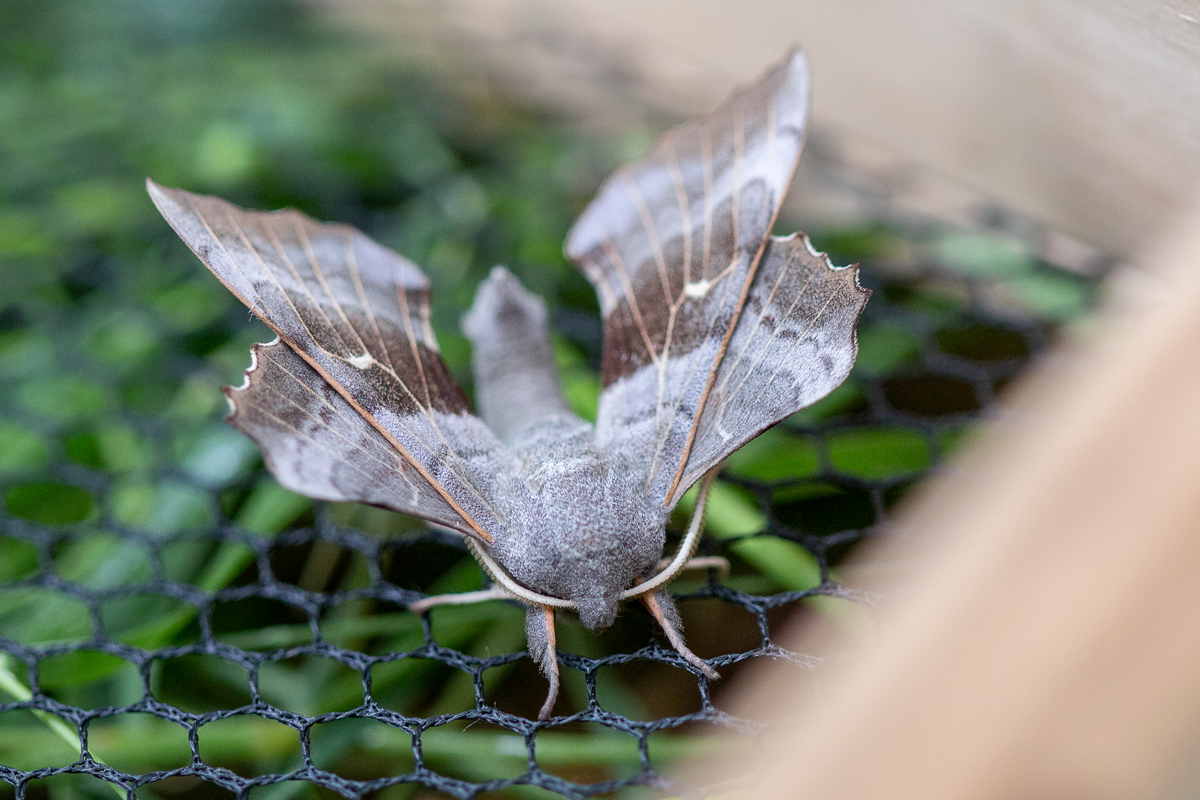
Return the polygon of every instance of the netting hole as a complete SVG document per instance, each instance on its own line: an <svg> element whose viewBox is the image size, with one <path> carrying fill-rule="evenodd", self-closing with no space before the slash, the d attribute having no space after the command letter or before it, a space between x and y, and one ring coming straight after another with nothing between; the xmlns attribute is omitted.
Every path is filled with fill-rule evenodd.
<svg viewBox="0 0 1200 800"><path fill-rule="evenodd" d="M93 719L88 724L88 748L95 758L122 772L133 774L176 769L189 766L192 757L186 729L176 723L151 714L135 712L123 712L118 715Z"/></svg>
<svg viewBox="0 0 1200 800"><path fill-rule="evenodd" d="M0 582L7 583L17 581L36 572L38 568L38 550L32 543L17 538L0 535Z"/></svg>
<svg viewBox="0 0 1200 800"><path fill-rule="evenodd" d="M268 556L273 576L280 582L293 585L310 592L320 592L328 588L340 586L340 579L345 574L349 560L349 551L332 542L319 540L293 544L278 544L270 548Z"/></svg>
<svg viewBox="0 0 1200 800"><path fill-rule="evenodd" d="M1019 331L1008 328L980 323L958 327L945 328L937 332L936 339L939 348L943 353L982 362L988 362L1027 358L1031 353L1029 346Z"/></svg>
<svg viewBox="0 0 1200 800"><path fill-rule="evenodd" d="M319 621L321 636L332 645L373 656L412 650L420 646L424 639L420 618L401 605L371 598L357 598L330 605L322 610Z"/></svg>
<svg viewBox="0 0 1200 800"><path fill-rule="evenodd" d="M865 528L876 522L876 510L869 490L855 486L822 481L781 487L772 493L772 508L775 519L784 525L810 534L825 535L853 529Z"/></svg>
<svg viewBox="0 0 1200 800"><path fill-rule="evenodd" d="M151 483L134 481L120 484L113 490L109 504L114 520L124 525L162 534L188 530L206 530L217 524L216 504L210 491L172 478Z"/></svg>
<svg viewBox="0 0 1200 800"><path fill-rule="evenodd" d="M638 658L625 663L604 665L597 669L596 690L597 701L602 709L640 721L648 721L693 713L702 709L697 676L686 669L663 662Z"/></svg>
<svg viewBox="0 0 1200 800"><path fill-rule="evenodd" d="M199 756L207 766L227 769L246 779L269 773L273 765L292 757L298 757L301 752L299 733L296 729L276 721L257 716L241 714L206 722L198 730Z"/></svg>
<svg viewBox="0 0 1200 800"><path fill-rule="evenodd" d="M0 765L23 771L60 767L75 763L80 757L80 746L77 738L75 724L49 712L44 712L41 719L31 711L24 708L0 713L0 753L5 754ZM68 737L75 737L74 746L67 741Z"/></svg>
<svg viewBox="0 0 1200 800"><path fill-rule="evenodd" d="M481 574L470 555L462 550L434 542L421 540L388 542L379 550L379 568L384 580L402 588L429 593L478 589L481 578L475 578L475 573ZM460 588L445 586L445 576L457 569L464 571L468 580L472 580L477 585Z"/></svg>
<svg viewBox="0 0 1200 800"><path fill-rule="evenodd" d="M26 795L27 800L116 800L118 795L114 790L114 785L91 775L64 773L28 781Z"/></svg>
<svg viewBox="0 0 1200 800"><path fill-rule="evenodd" d="M88 710L109 706L121 706L135 703L143 697L143 690L139 672L135 665L115 655L91 650L79 650L44 658L38 662L38 682L41 689L47 696L65 704Z"/></svg>
<svg viewBox="0 0 1200 800"><path fill-rule="evenodd" d="M8 509L13 515L29 521L52 525L59 525L82 522L94 516L98 507L95 496L85 489L65 483L44 481L14 486L5 492L5 499Z"/></svg>
<svg viewBox="0 0 1200 800"><path fill-rule="evenodd" d="M471 710L476 706L472 676L461 669L436 659L409 657L400 660L378 663L371 667L371 690L374 701L381 706L408 716L427 716L441 713L452 714Z"/></svg>
<svg viewBox="0 0 1200 800"><path fill-rule="evenodd" d="M87 606L83 601L53 589L31 588L12 588L2 587L0 591L0 637L6 637L24 645L31 645L49 641L59 644L93 638L93 629L91 615Z"/></svg>
<svg viewBox="0 0 1200 800"><path fill-rule="evenodd" d="M677 608L683 623L685 638L690 649L703 659L726 654L741 653L757 649L763 644L756 614L737 604L717 598L690 598L677 601ZM732 673L727 674L728 666L720 670L724 678L728 678Z"/></svg>
<svg viewBox="0 0 1200 800"><path fill-rule="evenodd" d="M415 769L415 759L412 749L412 738L409 733L378 720L362 718L347 718L314 724L310 731L311 753L315 766L351 780L366 781L410 773Z"/></svg>
<svg viewBox="0 0 1200 800"><path fill-rule="evenodd" d="M236 662L215 655L193 654L171 658L157 659L151 663L150 678L151 687L155 698L188 713L201 714L246 707L251 703L248 669Z"/></svg>
<svg viewBox="0 0 1200 800"><path fill-rule="evenodd" d="M902 326L899 322L880 321L858 327L857 336L859 348L854 369L872 375L882 375L891 374L906 364L917 360L921 352L921 342L910 328Z"/></svg>
<svg viewBox="0 0 1200 800"><path fill-rule="evenodd" d="M100 603L100 616L101 626L106 635L119 642L142 647L157 647L168 643L181 644L197 640L199 631L188 624L195 619L196 611L194 606L180 599L155 593L138 593L129 596L110 599Z"/></svg>
<svg viewBox="0 0 1200 800"><path fill-rule="evenodd" d="M195 584L206 570L218 567L223 573L237 576L229 584L237 586L257 583L258 575L254 551L244 543L233 541L215 541L211 539L183 539L164 544L159 551L164 577L169 580L186 584Z"/></svg>
<svg viewBox="0 0 1200 800"><path fill-rule="evenodd" d="M79 539L59 540L51 549L55 573L65 580L76 582L90 588L101 589L121 584L147 581L151 576L148 551L140 544L108 534L95 534Z"/></svg>
<svg viewBox="0 0 1200 800"><path fill-rule="evenodd" d="M363 705L362 672L334 659L311 655L302 655L281 660L264 662L258 669L258 683L260 695L263 700L280 709L307 716L354 709Z"/></svg>
<svg viewBox="0 0 1200 800"><path fill-rule="evenodd" d="M304 611L291 604L271 598L253 596L215 603L212 610L212 630L218 640L247 650L256 651L275 649L281 646L294 646L310 644L312 640L311 631L308 625L309 615Z"/></svg>
<svg viewBox="0 0 1200 800"><path fill-rule="evenodd" d="M233 793L223 788L195 776L187 775L176 775L143 784L147 792L139 788L137 797L152 800L156 798L173 798L186 796L188 800L231 800Z"/></svg>
<svg viewBox="0 0 1200 800"><path fill-rule="evenodd" d="M929 417L977 412L982 405L974 386L969 382L957 378L933 374L895 378L883 382L883 388L888 404L894 410Z"/></svg>
<svg viewBox="0 0 1200 800"><path fill-rule="evenodd" d="M638 737L594 722L582 722L572 726L572 730L557 729L540 732L535 740L535 761L542 770L576 784L591 784L631 777L642 773Z"/></svg>
<svg viewBox="0 0 1200 800"><path fill-rule="evenodd" d="M487 703L502 712L531 720L535 719L546 697L548 682L531 660L526 658L512 662L491 666L484 671L484 693ZM560 660L560 692L552 712L554 716L565 716L584 710L588 705L588 694L584 674ZM561 652L568 653L576 648L560 643Z"/></svg>
<svg viewBox="0 0 1200 800"><path fill-rule="evenodd" d="M524 775L528 769L528 757L523 736L484 721L459 719L423 730L420 736L422 757L427 766L444 775L478 781L491 779L508 780Z"/></svg>
<svg viewBox="0 0 1200 800"><path fill-rule="evenodd" d="M899 427L877 426L838 431L829 434L827 441L831 463L836 470L860 479L874 480L903 475L915 474L929 467L932 462L932 457L926 437L920 431Z"/></svg>
<svg viewBox="0 0 1200 800"><path fill-rule="evenodd" d="M519 652L525 649L524 623L525 611L518 603L504 601L489 601L473 604L435 608L431 612L431 628L434 641L445 648L452 648L479 658L485 658L504 653ZM564 624L570 624L569 614L564 616Z"/></svg>
<svg viewBox="0 0 1200 800"><path fill-rule="evenodd" d="M48 458L49 448L45 437L38 432L27 427L0 421L0 440L6 444L0 452L0 476L4 477L35 473L45 466Z"/></svg>

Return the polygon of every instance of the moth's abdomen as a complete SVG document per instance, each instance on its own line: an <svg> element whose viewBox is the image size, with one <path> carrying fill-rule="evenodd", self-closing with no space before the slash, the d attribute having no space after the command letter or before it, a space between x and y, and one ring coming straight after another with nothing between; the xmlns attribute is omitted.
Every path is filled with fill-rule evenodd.
<svg viewBox="0 0 1200 800"><path fill-rule="evenodd" d="M540 298L528 293L514 276L502 267L496 267L478 289L471 309L463 319L463 330L472 342L476 400L481 416L502 441L512 447L519 447L524 434L539 423L557 418L576 420L563 397L553 357L545 307Z"/></svg>

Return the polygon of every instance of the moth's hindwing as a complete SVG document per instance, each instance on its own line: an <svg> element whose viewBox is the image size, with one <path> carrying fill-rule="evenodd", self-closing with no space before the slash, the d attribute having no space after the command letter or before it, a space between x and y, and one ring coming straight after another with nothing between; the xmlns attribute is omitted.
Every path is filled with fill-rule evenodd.
<svg viewBox="0 0 1200 800"><path fill-rule="evenodd" d="M680 494L734 451L763 430L827 395L847 378L857 354L856 325L871 292L859 285L857 267L835 268L824 254L816 252L803 234L771 238L755 276L743 310L715 376L680 483Z"/></svg>
<svg viewBox="0 0 1200 800"><path fill-rule="evenodd" d="M362 502L418 516L457 529L463 523L456 513L375 427L353 408L325 379L292 349L278 340L269 344L255 344L252 350L253 361L242 386L224 388L232 406L228 421L260 446L269 469L284 487L317 499Z"/></svg>
<svg viewBox="0 0 1200 800"><path fill-rule="evenodd" d="M302 398L301 386L327 398L313 375L339 395L342 404L312 401L296 412L309 429L309 443L284 445L283 437L269 436L269 461L276 470L287 470L284 460L300 453L315 454L317 444L331 445L338 430L350 424L345 412L350 409L398 454L410 471L401 473L407 490L421 493L416 501L403 494L391 505L486 540L505 523L487 489L496 475L513 471L513 464L490 430L473 414L441 357L429 321L429 282L416 266L350 227L320 223L296 211L248 212L217 198L197 195L147 182L150 195L166 219L211 271L282 339L308 368L285 376L281 367L297 364L278 350L259 350L272 362L258 382L251 375L249 395L232 394L235 401L255 402L257 410L241 418L266 436L266 409L281 410L281 397ZM324 476L310 487L303 476L313 473L292 469L284 482L299 491L320 496L331 488ZM342 483L343 499L380 502L351 492L352 485L366 492L366 484ZM314 438L313 419L334 427ZM362 426L355 426L350 438L361 444Z"/></svg>

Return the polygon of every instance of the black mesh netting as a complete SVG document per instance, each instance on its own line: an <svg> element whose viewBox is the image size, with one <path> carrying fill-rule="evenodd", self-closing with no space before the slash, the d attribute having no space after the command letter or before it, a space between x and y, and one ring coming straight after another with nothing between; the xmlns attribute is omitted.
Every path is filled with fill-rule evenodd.
<svg viewBox="0 0 1200 800"><path fill-rule="evenodd" d="M205 18L141 62L122 62L111 100L131 91L146 93L102 121L36 147L90 145L96 152L75 167L18 153L0 214L5 293L0 304L0 722L0 784L18 797L209 796L590 796L614 791L687 792L665 778L669 765L751 743L761 724L730 715L723 690L749 662L790 661L799 682L819 673L820 659L780 647L785 624L870 627L870 604L841 565L857 542L887 532L893 508L909 488L936 467L1061 324L1077 318L1091 302L1100 261L1071 250L1071 270L1050 265L1051 235L983 204L972 208L973 229L904 212L898 185L862 172L829 141L810 144L798 185L801 221L838 263L863 262L862 282L875 291L860 326L861 355L850 380L830 397L765 433L729 460L713 493L701 554L728 558L732 571L690 573L674 585L690 645L727 678L715 686L684 665L639 606L626 608L611 630L596 638L568 618L558 628L564 687L551 722L533 722L547 686L524 652L522 608L495 601L413 615L405 605L427 594L481 588L483 577L459 541L388 511L311 502L280 489L264 472L255 448L221 422L220 383L237 382L251 341L269 338L155 219L131 172L162 170L193 189L223 191L246 205L300 204L319 216L353 221L427 266L443 304L434 310L448 361L461 377L468 355L453 325L483 268L504 259L555 303L566 392L582 414L594 407L600 329L588 287L560 259L561 233L612 160L578 156L587 146L507 114L484 131L464 134L447 112L416 101L376 64L335 67L331 78L350 99L306 99L351 120L276 142L261 131L289 124L291 68L315 47L270 61L270 45ZM70 79L103 91L105 60L47 65L30 56L39 103L77 103ZM214 43L247 74L272 76L207 102L191 58L210 58ZM73 28L52 26L34 5L19 5L38 36L71 42ZM180 84L192 91L186 104L138 105ZM246 124L239 90L275 110ZM397 129L425 153L418 165L395 153ZM189 148L163 145L162 125L181 133L195 122ZM125 141L142 114L161 127ZM4 125L31 126L30 116L10 111Z"/></svg>

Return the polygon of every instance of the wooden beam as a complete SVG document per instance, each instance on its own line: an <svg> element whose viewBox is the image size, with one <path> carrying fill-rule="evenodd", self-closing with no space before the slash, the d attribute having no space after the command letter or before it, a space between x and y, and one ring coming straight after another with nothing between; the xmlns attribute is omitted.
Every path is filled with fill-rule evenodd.
<svg viewBox="0 0 1200 800"><path fill-rule="evenodd" d="M1148 241L1170 214L1183 211L1200 184L1200 1L1119 0L1098 4L1083 0L1015 0L1001 4L964 0L744 0L390 0L326 0L380 34L437 57L486 61L488 74L509 77L509 88L567 107L590 107L593 118L628 120L653 103L687 114L713 106L734 84L750 81L795 42L807 49L814 73L814 121L861 135L1102 249L1128 255Z"/></svg>

